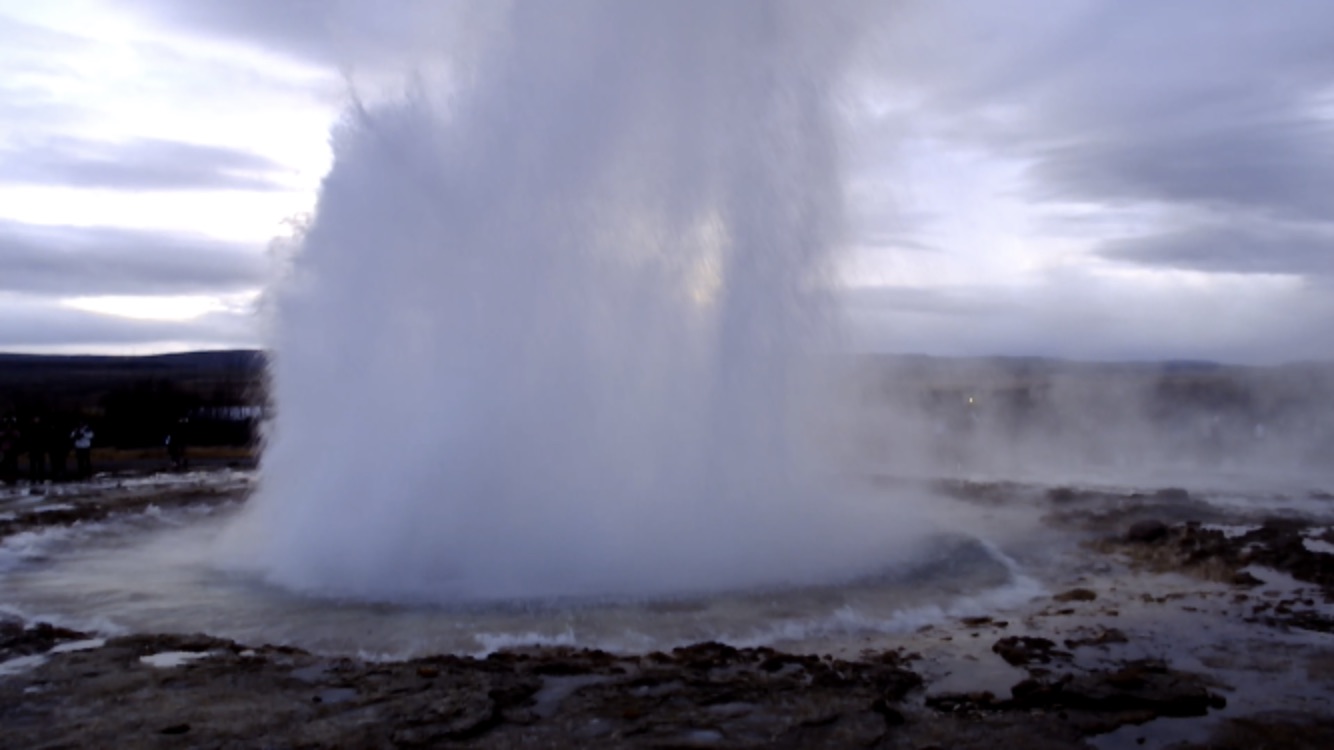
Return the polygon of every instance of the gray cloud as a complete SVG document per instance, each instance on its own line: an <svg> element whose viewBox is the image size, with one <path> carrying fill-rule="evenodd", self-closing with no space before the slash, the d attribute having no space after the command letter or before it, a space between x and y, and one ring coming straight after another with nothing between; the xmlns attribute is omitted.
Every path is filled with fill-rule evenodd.
<svg viewBox="0 0 1334 750"><path fill-rule="evenodd" d="M171 0L130 0L129 5L139 8L155 20L179 29L205 33L211 36L236 39L321 63L334 62L332 55L332 41L328 24L331 13L345 3L323 0L204 0L182 3ZM383 14L390 15L391 9L384 9Z"/></svg>
<svg viewBox="0 0 1334 750"><path fill-rule="evenodd" d="M1314 275L1334 276L1334 232L1306 227L1241 222L1236 225L1216 224L1186 228L1159 235L1113 241L1103 245L1098 254L1109 259L1149 266L1212 272Z"/></svg>
<svg viewBox="0 0 1334 750"><path fill-rule="evenodd" d="M53 122L69 122L78 119L82 109L52 92L46 84L48 80L77 75L67 61L90 48L87 42L73 35L28 24L0 15L0 67L5 73L0 83L0 121L12 130L26 126L50 127Z"/></svg>
<svg viewBox="0 0 1334 750"><path fill-rule="evenodd" d="M923 137L1029 166L1027 201L1080 204L1080 216L1061 232L1096 243L1101 258L1151 268L1302 276L1309 285L1297 296L1268 291L1232 303L1226 296L1113 288L1079 275L1020 290L961 287L943 290L899 289L849 294L854 313L879 325L872 335L882 347L950 353L1004 352L1106 357L1298 358L1334 354L1322 337L1334 315L1330 238L1334 231L1334 47L1328 43L1334 5L1316 0L1208 4L1192 0L1161 0L1146 7L1117 0L977 0L947 3L905 0L865 78L895 107L884 128L895 137ZM414 49L467 46L467 35L437 22L447 14L435 0L192 0L125 0L168 32L246 44L328 69L418 62ZM43 230L0 224L0 289L35 289L64 294L186 292L253 287L263 275L261 260L222 243L110 230ZM115 147L79 141L41 141L25 150L0 154L0 179L138 189L228 187L271 190L281 175L252 155L224 149L174 153L169 143L140 141ZM888 196L899 177L876 165L892 160L878 130L866 135L869 215L856 217L865 243L909 251L931 237L913 233L917 226L953 221L895 210ZM87 40L5 25L0 18L0 64L37 77L60 74L61 59L43 50L71 49ZM88 118L26 79L0 81L0 120L38 126ZM62 311L50 318L67 331L93 314ZM225 87L251 90L241 73ZM175 70L165 57L153 66ZM1324 96L1323 115L1313 104Z"/></svg>
<svg viewBox="0 0 1334 750"><path fill-rule="evenodd" d="M921 101L916 114L937 134L983 143L999 154L1039 160L1036 176L1053 198L1205 200L1270 204L1296 199L1301 206L1327 207L1327 201L1310 194L1330 184L1317 173L1330 164L1330 122L1319 120L1310 106L1311 97L1328 93L1334 74L1334 45L1327 44L1327 29L1334 27L1334 4L1297 0L1260 4L1203 5L1197 1L1162 1L1150 9L1110 0L1075 1L1057 8L1037 0L1012 0L1007 3L913 4L885 61L888 79L912 89ZM1289 175L1296 184L1275 201L1264 194Z"/></svg>
<svg viewBox="0 0 1334 750"><path fill-rule="evenodd" d="M1327 275L1331 264L1327 238L1334 218L1334 45L1328 44L1328 29L1334 28L1334 5L1310 0L1217 4L1175 0L1153 3L1151 8L1108 0L1075 0L1055 5L1037 0L1010 0L1004 3L911 3L881 62L891 83L911 92L915 107L899 115L917 123L917 132L976 147L1011 161L1029 164L1027 200L1102 206L1107 212L1140 207L1152 212L1160 234L1104 243L1099 254L1126 263L1207 271Z"/></svg>
<svg viewBox="0 0 1334 750"><path fill-rule="evenodd" d="M469 10L453 2L447 9L435 0L379 0L375 2L352 0L198 0L182 3L175 0L125 0L155 22L180 31L239 42L326 67L374 65L396 58L419 43L429 43L438 50L455 47L460 40L440 38L441 27L437 22L447 14L452 16L489 11Z"/></svg>
<svg viewBox="0 0 1334 750"><path fill-rule="evenodd" d="M880 61L893 84L910 86L928 109L952 114L979 135L1003 135L1007 143L1041 143L1056 135L1075 136L1191 129L1237 114L1249 120L1282 109L1311 92L1327 87L1334 56L1326 31L1334 22L1334 7L1316 0L1275 0L1271 2L1203 5L1197 0L1161 0L1148 9L1114 0L1075 0L1055 6L1042 0L942 3L917 1L891 34L890 49Z"/></svg>
<svg viewBox="0 0 1334 750"><path fill-rule="evenodd" d="M69 137L48 137L34 143L20 143L0 152L0 179L10 183L141 190L227 189L252 190L275 190L283 187L275 178L284 168L270 159L238 149L151 138L139 138L117 143L112 143Z"/></svg>
<svg viewBox="0 0 1334 750"><path fill-rule="evenodd" d="M1304 219L1322 220L1334 215L1334 123L1313 122L1292 114L1288 118L1200 123L1198 127L1185 132L1122 133L1116 136L1048 148L1041 153L1032 171L1040 195L1058 200L1075 198L1114 202L1158 201L1223 211L1239 210Z"/></svg>
<svg viewBox="0 0 1334 750"><path fill-rule="evenodd" d="M264 283L268 269L264 257L249 246L201 237L175 235L139 230L99 227L51 227L0 221L0 267L6 269L0 277L0 291L56 294L64 296L154 294L226 293L256 288Z"/></svg>
<svg viewBox="0 0 1334 750"><path fill-rule="evenodd" d="M26 350L95 351L111 348L120 351L236 347L255 346L254 321L251 315L219 313L206 315L192 321L162 321L138 320L104 315L65 307L48 298L0 292L0 351Z"/></svg>

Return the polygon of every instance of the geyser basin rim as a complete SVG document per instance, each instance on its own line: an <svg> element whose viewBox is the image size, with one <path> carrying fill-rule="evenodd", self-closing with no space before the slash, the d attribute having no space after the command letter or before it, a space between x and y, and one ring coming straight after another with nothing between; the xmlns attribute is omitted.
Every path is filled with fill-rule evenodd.
<svg viewBox="0 0 1334 750"><path fill-rule="evenodd" d="M541 612L562 613L626 606L659 605L687 608L724 600L766 599L859 589L906 589L923 577L957 575L961 566L975 565L977 561L951 557L961 551L967 556L975 558L979 550L1007 574L1005 584L1013 579L1014 564L994 547L974 538L952 533L927 535L918 543L901 549L870 569L816 583L769 582L745 587L698 587L672 591L550 595L443 597L436 590L420 596L387 592L349 596L336 589L323 590L283 585L277 587L295 595L345 606L379 609L410 608L465 613ZM953 586L967 581L957 580L943 585L940 593L954 594Z"/></svg>

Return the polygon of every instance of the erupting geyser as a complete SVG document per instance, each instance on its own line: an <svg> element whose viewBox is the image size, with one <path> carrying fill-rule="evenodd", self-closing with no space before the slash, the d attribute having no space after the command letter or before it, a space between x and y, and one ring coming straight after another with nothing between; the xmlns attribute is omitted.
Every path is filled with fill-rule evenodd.
<svg viewBox="0 0 1334 750"><path fill-rule="evenodd" d="M811 367L830 351L827 271L842 222L834 98L863 19L849 5L800 2L519 2L472 22L468 55L424 65L409 93L395 101L355 108L334 136L335 164L276 306L273 377L276 417L265 455L261 490L226 539L226 555L284 585L343 596L430 601L666 593L827 580L874 571L901 545L903 516L837 487L817 459L811 427L825 394Z"/></svg>

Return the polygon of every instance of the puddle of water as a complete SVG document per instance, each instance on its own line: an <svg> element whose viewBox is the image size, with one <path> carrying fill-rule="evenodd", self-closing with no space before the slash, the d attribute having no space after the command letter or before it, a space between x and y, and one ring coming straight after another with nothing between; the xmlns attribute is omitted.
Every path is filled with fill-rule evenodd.
<svg viewBox="0 0 1334 750"><path fill-rule="evenodd" d="M43 664L48 660L46 654L36 654L18 657L0 663L0 677L17 675L35 668Z"/></svg>
<svg viewBox="0 0 1334 750"><path fill-rule="evenodd" d="M174 651L172 652L164 652L140 657L140 662L158 668L172 668L181 666L192 661L213 655L212 652L192 652Z"/></svg>
<svg viewBox="0 0 1334 750"><path fill-rule="evenodd" d="M54 654L67 653L97 649L105 645L107 639L103 638L96 638L92 639L88 639L72 641L60 644L52 648L49 653Z"/></svg>

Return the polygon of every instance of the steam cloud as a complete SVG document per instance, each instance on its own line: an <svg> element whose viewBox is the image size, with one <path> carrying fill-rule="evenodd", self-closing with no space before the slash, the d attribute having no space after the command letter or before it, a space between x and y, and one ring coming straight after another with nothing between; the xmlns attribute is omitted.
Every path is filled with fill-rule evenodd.
<svg viewBox="0 0 1334 750"><path fill-rule="evenodd" d="M277 414L264 460L262 488L227 538L224 556L286 586L344 596L432 601L663 593L827 580L874 571L917 535L904 508L862 498L831 480L812 441L828 388L812 365L831 344L827 273L843 220L835 96L868 13L851 3L756 2L604 2L522 3L470 18L468 56L424 63L409 95L352 110L335 137L335 164L276 307L273 377Z"/></svg>

